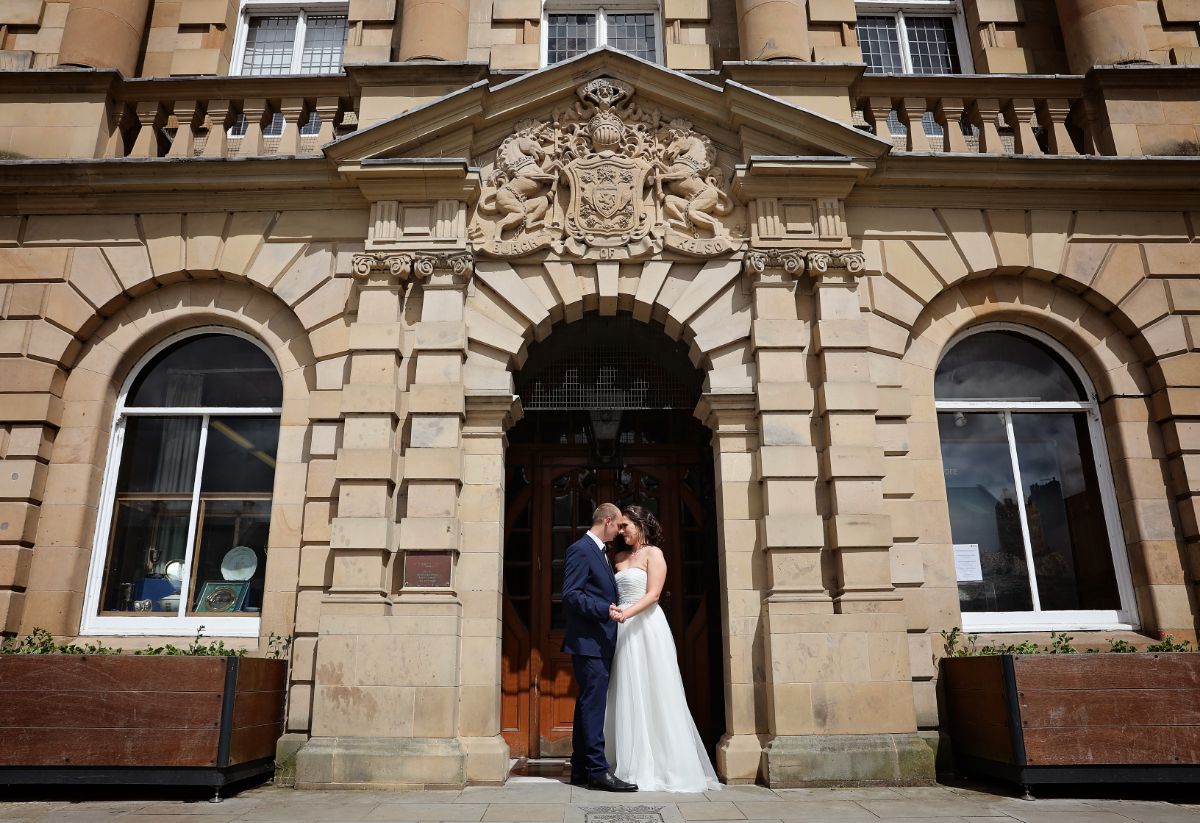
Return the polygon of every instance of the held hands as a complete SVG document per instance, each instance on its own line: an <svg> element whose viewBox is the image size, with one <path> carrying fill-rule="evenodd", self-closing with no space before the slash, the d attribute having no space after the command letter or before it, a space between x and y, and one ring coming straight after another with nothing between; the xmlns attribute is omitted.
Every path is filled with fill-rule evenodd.
<svg viewBox="0 0 1200 823"><path fill-rule="evenodd" d="M609 619L618 623L623 623L625 619L623 611L614 604L609 604Z"/></svg>

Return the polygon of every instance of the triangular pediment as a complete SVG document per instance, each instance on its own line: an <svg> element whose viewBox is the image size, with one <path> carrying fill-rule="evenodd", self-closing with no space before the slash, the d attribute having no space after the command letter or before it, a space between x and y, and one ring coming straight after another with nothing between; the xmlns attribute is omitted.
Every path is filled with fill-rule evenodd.
<svg viewBox="0 0 1200 823"><path fill-rule="evenodd" d="M871 166L892 148L888 143L862 131L731 80L714 85L615 50L602 48L495 86L483 80L327 145L325 155L341 166L389 159L462 158L473 164L493 150L524 121L549 119L557 110L577 104L576 90L595 78L611 78L633 86L636 105L661 115L663 122L684 118L735 163L745 163L755 156L786 157L847 157Z"/></svg>

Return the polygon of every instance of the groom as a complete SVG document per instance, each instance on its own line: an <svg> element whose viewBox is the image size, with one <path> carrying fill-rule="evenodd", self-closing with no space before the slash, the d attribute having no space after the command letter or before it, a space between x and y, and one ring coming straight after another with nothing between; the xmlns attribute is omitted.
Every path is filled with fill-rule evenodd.
<svg viewBox="0 0 1200 823"><path fill-rule="evenodd" d="M620 510L612 503L602 503L593 513L591 529L566 550L562 595L566 621L563 651L571 654L578 691L573 724L573 751L571 761L571 784L609 791L637 791L637 786L612 776L605 754L604 720L611 665L615 650L617 629L615 621L617 593L615 578L605 551L605 544L616 536Z"/></svg>

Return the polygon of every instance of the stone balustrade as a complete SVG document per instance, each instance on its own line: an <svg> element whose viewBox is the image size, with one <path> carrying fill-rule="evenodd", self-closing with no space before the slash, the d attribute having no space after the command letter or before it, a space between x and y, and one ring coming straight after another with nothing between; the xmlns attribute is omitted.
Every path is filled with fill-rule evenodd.
<svg viewBox="0 0 1200 823"><path fill-rule="evenodd" d="M318 154L320 146L357 127L357 93L347 77L292 78L225 78L160 81L126 80L109 102L108 121L110 132L101 157L236 157Z"/></svg>
<svg viewBox="0 0 1200 823"><path fill-rule="evenodd" d="M1063 76L864 76L852 90L855 111L862 117L861 125L899 149L916 152L935 152L1034 155L1095 155L1084 100L1084 78Z"/></svg>

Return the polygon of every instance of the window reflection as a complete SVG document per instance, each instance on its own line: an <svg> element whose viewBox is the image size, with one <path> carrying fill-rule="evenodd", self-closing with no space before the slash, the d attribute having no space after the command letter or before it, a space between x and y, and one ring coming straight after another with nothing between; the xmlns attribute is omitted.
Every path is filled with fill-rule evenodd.
<svg viewBox="0 0 1200 823"><path fill-rule="evenodd" d="M954 399L973 400L999 400L1007 402L1083 401L1086 396L1074 375L1049 348L1027 337L1006 331L994 331L972 335L954 346L943 358L937 370L935 391L938 401Z"/></svg>
<svg viewBox="0 0 1200 823"><path fill-rule="evenodd" d="M964 414L963 412L938 414L938 418L953 540L956 545L978 544L984 580L959 583L960 603L963 611L1019 611L1032 609L1032 600L1018 503L1004 416L994 412Z"/></svg>
<svg viewBox="0 0 1200 823"><path fill-rule="evenodd" d="M282 395L281 379L270 360L256 345L232 335L200 334L181 340L150 360L133 383L117 421L122 444L114 492L99 605L101 614L170 617L193 613L255 614L261 609L279 422L278 414L208 414L209 406L230 410L278 406Z"/></svg>
<svg viewBox="0 0 1200 823"><path fill-rule="evenodd" d="M1050 345L1007 329L979 332L962 339L943 357L935 377L939 432L962 612L1114 611L1122 608L1113 551L1114 512L1106 511L1092 445L1099 414L1076 374Z"/></svg>

